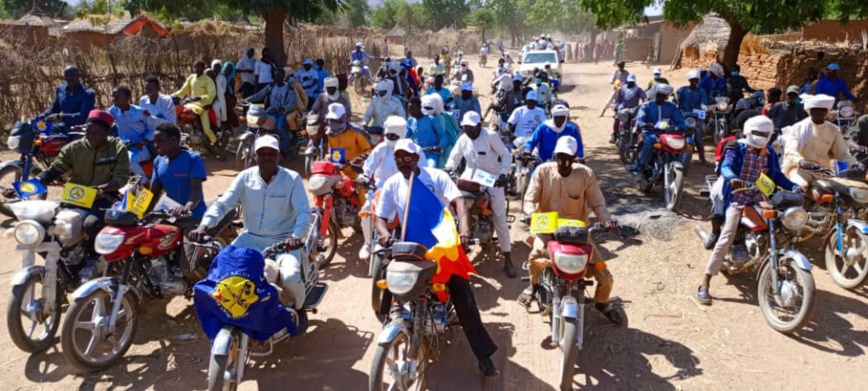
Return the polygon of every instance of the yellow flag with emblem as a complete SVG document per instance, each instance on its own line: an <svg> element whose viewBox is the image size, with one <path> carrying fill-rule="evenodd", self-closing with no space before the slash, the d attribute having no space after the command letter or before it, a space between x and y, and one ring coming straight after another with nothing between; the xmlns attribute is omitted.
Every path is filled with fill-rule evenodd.
<svg viewBox="0 0 868 391"><path fill-rule="evenodd" d="M98 192L97 189L72 183L67 183L64 187L63 194L61 200L62 203L87 209L92 207Z"/></svg>
<svg viewBox="0 0 868 391"><path fill-rule="evenodd" d="M134 213L139 219L142 219L145 213L153 198L154 194L147 189L142 189L138 196L129 193L130 199L128 199L126 204L128 212Z"/></svg>
<svg viewBox="0 0 868 391"><path fill-rule="evenodd" d="M761 173L755 183L758 189L767 197L771 195L775 189L775 184L773 180L764 173Z"/></svg>
<svg viewBox="0 0 868 391"><path fill-rule="evenodd" d="M550 234L555 232L558 226L558 212L549 212L547 213L534 213L531 217L530 232L534 234Z"/></svg>

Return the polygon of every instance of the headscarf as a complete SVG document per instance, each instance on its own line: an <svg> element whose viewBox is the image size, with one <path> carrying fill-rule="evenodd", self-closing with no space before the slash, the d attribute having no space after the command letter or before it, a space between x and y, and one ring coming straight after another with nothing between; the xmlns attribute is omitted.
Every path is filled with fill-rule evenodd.
<svg viewBox="0 0 868 391"><path fill-rule="evenodd" d="M234 62L230 61L226 61L223 65L221 71L225 76L228 82L227 85L227 92L231 95L235 95L234 83L233 82L236 72L236 66ZM227 75L227 70L229 71Z"/></svg>
<svg viewBox="0 0 868 391"><path fill-rule="evenodd" d="M671 85L662 83L658 83L657 85L656 83L656 93L659 94L664 94L668 96L672 94L673 90L673 88Z"/></svg>
<svg viewBox="0 0 868 391"><path fill-rule="evenodd" d="M384 128L384 135L395 134L399 136L399 140L392 141L387 139L386 140L388 146L393 147L397 144L398 141L406 137L407 129L407 121L403 118L399 116L389 116L383 124Z"/></svg>
<svg viewBox="0 0 868 391"><path fill-rule="evenodd" d="M375 86L375 90L378 92L375 98L380 104L389 104L394 86L393 80L388 79L383 79L376 82ZM386 91L386 95L381 97L379 95L379 91Z"/></svg>
<svg viewBox="0 0 868 391"><path fill-rule="evenodd" d="M724 71L724 70L723 66L718 63L713 63L709 68L709 72L713 73L714 74L718 77L723 77Z"/></svg>
<svg viewBox="0 0 868 391"><path fill-rule="evenodd" d="M214 59L211 63L211 67L212 69L215 65L219 65L222 71L222 61L218 59Z"/></svg>
<svg viewBox="0 0 868 391"><path fill-rule="evenodd" d="M774 130L774 124L772 120L766 116L760 115L751 118L744 122L744 127L745 143L749 146L755 148L764 148L768 143L770 139L770 136ZM752 133L755 131L765 132L769 134L769 137L760 137Z"/></svg>
<svg viewBox="0 0 868 391"><path fill-rule="evenodd" d="M565 128L568 122L568 117L563 123L560 127L556 126L554 119L554 117L563 116L568 116L570 110L565 106L561 105L557 105L551 109L552 118L545 121L544 124L551 129L556 133L561 133Z"/></svg>
<svg viewBox="0 0 868 391"><path fill-rule="evenodd" d="M835 98L824 94L814 95L803 94L801 97L804 103L805 110L808 111L814 108L820 108L822 109L831 110L835 102Z"/></svg>
<svg viewBox="0 0 868 391"><path fill-rule="evenodd" d="M438 113L438 106L436 100L440 100L442 104L442 98L440 98L438 94L432 94L430 95L426 95L421 98L422 107L422 111L424 115L432 116ZM434 109L430 111L425 109L425 107L430 107Z"/></svg>

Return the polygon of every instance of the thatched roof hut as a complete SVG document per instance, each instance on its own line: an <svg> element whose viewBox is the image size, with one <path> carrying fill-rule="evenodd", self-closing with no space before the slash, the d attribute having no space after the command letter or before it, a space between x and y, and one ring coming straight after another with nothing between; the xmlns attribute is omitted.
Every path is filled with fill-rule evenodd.
<svg viewBox="0 0 868 391"><path fill-rule="evenodd" d="M692 31L690 34L681 44L679 52L675 57L672 64L677 66L681 63L683 58L692 61L698 60L707 51L721 51L726 47L731 30L729 24L723 19L716 14L708 14L703 19Z"/></svg>
<svg viewBox="0 0 868 391"><path fill-rule="evenodd" d="M74 46L82 48L95 47L104 48L121 39L125 36L137 36L149 38L162 38L168 35L168 31L163 25L147 16L143 15L133 18L128 15L121 17L98 15L91 15L71 22L63 28L63 32L69 42Z"/></svg>

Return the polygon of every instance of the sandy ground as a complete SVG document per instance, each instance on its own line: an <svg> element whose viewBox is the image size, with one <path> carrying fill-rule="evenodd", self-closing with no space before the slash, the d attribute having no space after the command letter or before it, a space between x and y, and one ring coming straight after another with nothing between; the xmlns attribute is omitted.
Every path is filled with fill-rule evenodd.
<svg viewBox="0 0 868 391"><path fill-rule="evenodd" d="M687 181L687 193L680 216L661 209L662 197L658 189L649 198L637 195L633 178L620 165L614 147L607 143L612 117L599 118L600 109L611 91L607 83L613 69L610 64L588 65L565 64L565 97L571 102L583 135L589 164L596 170L613 211L621 221L635 225L643 232L636 242L608 241L600 247L615 277L613 299L623 304L630 320L628 329L613 328L598 312L589 308L585 329L586 347L580 353L574 386L604 390L816 390L862 390L868 382L865 352L868 347L868 289L849 292L835 286L820 265L819 252L813 251L818 302L812 323L795 336L780 335L765 324L756 304L756 283L752 275L716 279L711 289L716 301L712 307L699 307L692 298L708 256L692 230L706 218L706 201L697 196L703 177L709 170L694 163ZM365 390L375 338L380 328L369 307L367 267L355 258L361 239L355 235L341 243L336 261L322 275L331 288L318 313L311 316L312 327L309 334L280 345L270 357L253 362L240 389ZM8 338L5 322L0 325L0 377L5 378L3 389L143 389L172 390L205 389L209 343L199 329L190 302L178 297L167 304L148 302L134 344L121 364L104 372L83 376L72 373L59 350L59 343L44 353L29 355L17 350ZM500 348L493 358L502 373L498 378L483 381L462 332L457 330L428 375L430 390L554 390L558 380L558 351L548 347L549 324L538 314L529 314L513 301L525 285L518 279L506 279L497 260L477 255L474 259L481 274L472 280L483 319ZM210 175L204 192L211 199L226 187L236 172L232 163L207 162ZM0 281L6 286L20 265L11 239L0 239L0 251L8 260L0 265ZM513 224L514 260L525 260L529 250L522 240L528 235L523 224ZM485 93L492 68L481 69L472 62L479 88ZM646 83L652 71L643 65L631 64L627 68L639 76L640 86ZM675 85L682 85L686 69L666 75ZM1 295L0 304L5 308L9 295ZM512 201L513 212L517 212L518 202Z"/></svg>

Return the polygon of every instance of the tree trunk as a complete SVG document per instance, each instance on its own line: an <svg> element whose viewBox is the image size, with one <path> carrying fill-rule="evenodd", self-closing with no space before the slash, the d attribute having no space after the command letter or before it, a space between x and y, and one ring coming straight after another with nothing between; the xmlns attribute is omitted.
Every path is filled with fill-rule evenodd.
<svg viewBox="0 0 868 391"><path fill-rule="evenodd" d="M282 10L270 10L263 13L262 17L265 21L265 47L270 50L275 64L282 68L286 62L286 56L283 35L283 27L286 16L286 12Z"/></svg>
<svg viewBox="0 0 868 391"><path fill-rule="evenodd" d="M737 21L731 20L727 20L728 23L731 29L726 47L725 47L722 60L724 66L727 70L731 69L737 63L740 51L740 47L745 37L749 32L741 26Z"/></svg>

